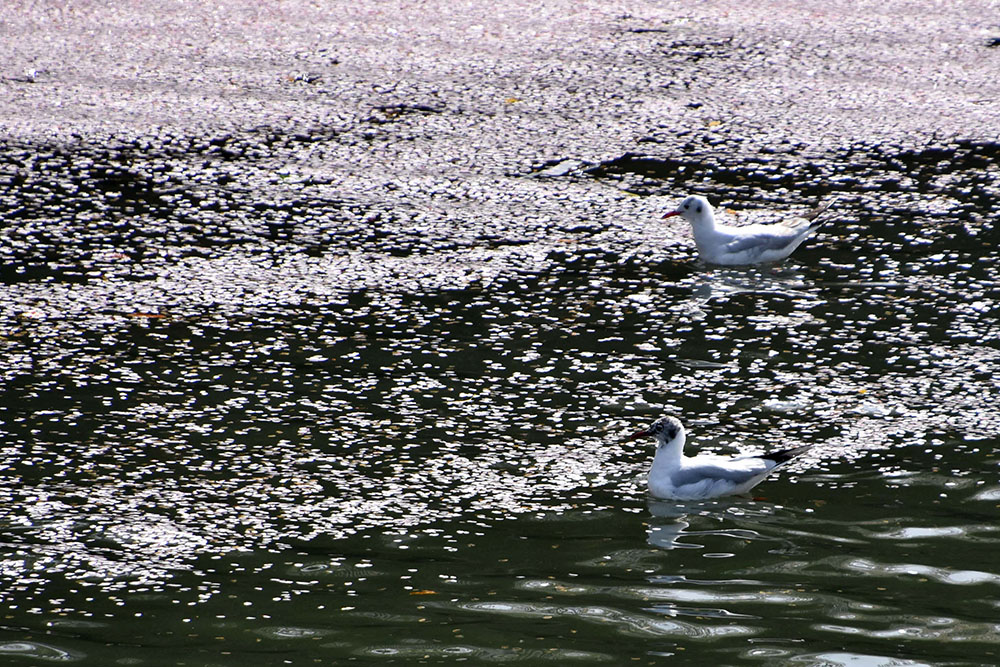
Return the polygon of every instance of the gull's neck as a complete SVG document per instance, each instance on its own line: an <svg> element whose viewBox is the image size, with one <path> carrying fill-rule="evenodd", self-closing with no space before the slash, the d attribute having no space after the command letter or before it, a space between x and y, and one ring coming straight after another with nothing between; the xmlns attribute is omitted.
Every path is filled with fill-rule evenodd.
<svg viewBox="0 0 1000 667"><path fill-rule="evenodd" d="M716 226L713 209L709 206L706 210L689 220L693 231L696 237L700 233L706 234L715 232Z"/></svg>
<svg viewBox="0 0 1000 667"><path fill-rule="evenodd" d="M728 240L727 235L723 229L719 229L715 221L714 212L710 206L695 220L689 220L692 230L692 235L701 255L709 258L710 261L714 261L718 245Z"/></svg>
<svg viewBox="0 0 1000 667"><path fill-rule="evenodd" d="M652 468L655 470L666 468L671 469L679 467L683 456L683 449L685 442L685 433L680 433L674 438L667 442L658 441L658 445L654 457Z"/></svg>

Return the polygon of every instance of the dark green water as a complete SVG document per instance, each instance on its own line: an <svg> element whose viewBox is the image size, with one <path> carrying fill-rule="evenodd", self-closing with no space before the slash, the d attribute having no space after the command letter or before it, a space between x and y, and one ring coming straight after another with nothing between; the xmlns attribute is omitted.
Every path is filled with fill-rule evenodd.
<svg viewBox="0 0 1000 667"><path fill-rule="evenodd" d="M9 276L4 287L0 508L0 661L11 664L250 665L471 663L596 664L813 664L831 665L996 664L1000 659L1000 570L997 563L1000 340L997 235L986 215L940 216L934 207L903 204L887 212L862 199L844 204L844 218L780 267L722 270L699 266L687 250L643 241L639 222L583 243L540 242L455 250L428 255L223 252L112 272L113 256ZM642 485L652 448L622 438L666 411L686 420L693 445L729 453L815 443L812 455L757 489L758 497L686 506L649 500Z"/></svg>

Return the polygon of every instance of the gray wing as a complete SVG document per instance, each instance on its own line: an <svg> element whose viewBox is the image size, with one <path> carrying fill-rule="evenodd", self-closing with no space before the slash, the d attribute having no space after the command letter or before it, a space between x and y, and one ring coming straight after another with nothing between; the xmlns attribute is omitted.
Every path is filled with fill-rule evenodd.
<svg viewBox="0 0 1000 667"><path fill-rule="evenodd" d="M697 464L680 468L671 475L671 480L676 487L700 483L709 480L730 482L735 485L740 485L768 471L772 466L768 466L766 462L760 459L747 458L742 460L743 464L738 467L707 464Z"/></svg>
<svg viewBox="0 0 1000 667"><path fill-rule="evenodd" d="M780 251L797 242L801 235L791 228L787 228L787 232L779 228L772 232L764 232L743 236L730 242L725 246L727 251L731 253L748 252L754 252L758 254L768 251Z"/></svg>

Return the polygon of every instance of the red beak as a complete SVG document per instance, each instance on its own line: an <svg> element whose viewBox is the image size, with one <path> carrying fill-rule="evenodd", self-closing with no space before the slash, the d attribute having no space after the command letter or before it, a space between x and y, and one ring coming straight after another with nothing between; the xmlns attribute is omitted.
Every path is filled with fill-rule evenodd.
<svg viewBox="0 0 1000 667"><path fill-rule="evenodd" d="M668 217L676 216L680 215L680 212L675 210L675 211L668 212L668 213L663 216L663 219L670 218Z"/></svg>
<svg viewBox="0 0 1000 667"><path fill-rule="evenodd" d="M651 435L649 429L643 429L632 434L626 439L630 441L634 440Z"/></svg>

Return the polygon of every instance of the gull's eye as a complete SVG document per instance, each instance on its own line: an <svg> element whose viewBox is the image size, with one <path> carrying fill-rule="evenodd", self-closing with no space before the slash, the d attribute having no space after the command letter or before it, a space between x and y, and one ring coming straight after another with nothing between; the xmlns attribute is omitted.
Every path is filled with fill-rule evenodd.
<svg viewBox="0 0 1000 667"><path fill-rule="evenodd" d="M690 208L690 205L688 204L684 204L683 208L687 210L688 209Z"/></svg>

